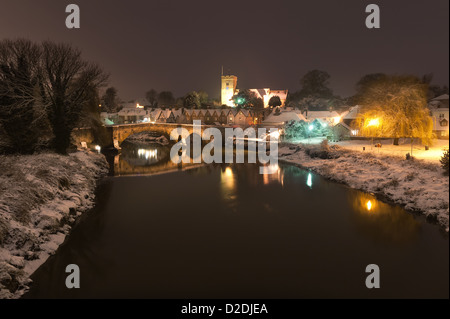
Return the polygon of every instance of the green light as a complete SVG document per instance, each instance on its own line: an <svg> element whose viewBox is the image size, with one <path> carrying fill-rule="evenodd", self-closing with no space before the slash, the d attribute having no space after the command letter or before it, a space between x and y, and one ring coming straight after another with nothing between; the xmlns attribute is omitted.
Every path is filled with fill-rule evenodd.
<svg viewBox="0 0 450 319"><path fill-rule="evenodd" d="M310 125L309 128L310 132L311 131L314 129L314 125Z"/></svg>

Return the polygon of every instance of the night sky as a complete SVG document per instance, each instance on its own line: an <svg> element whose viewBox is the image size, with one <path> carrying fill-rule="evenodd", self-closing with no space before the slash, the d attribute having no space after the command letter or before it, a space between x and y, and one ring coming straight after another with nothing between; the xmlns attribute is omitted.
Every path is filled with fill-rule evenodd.
<svg viewBox="0 0 450 319"><path fill-rule="evenodd" d="M109 83L118 89L121 99L142 98L148 89L172 90L177 97L190 91L203 89L213 97L219 97L221 66L238 76L238 88L264 88L298 90L300 77L309 70L321 69L331 73L331 83L335 93L344 96L353 95L355 82L364 74L378 72L421 75L434 72L434 83L448 86L449 68L449 0L342 0L287 1L181 0L130 0L126 1L110 0L0 0L0 39L21 37L33 40L48 40L69 42L82 49L85 58L99 63L111 75ZM365 6L371 2L381 7L381 29L371 31L365 27ZM79 4L81 11L81 29L71 31L65 27L65 6L71 3Z"/></svg>

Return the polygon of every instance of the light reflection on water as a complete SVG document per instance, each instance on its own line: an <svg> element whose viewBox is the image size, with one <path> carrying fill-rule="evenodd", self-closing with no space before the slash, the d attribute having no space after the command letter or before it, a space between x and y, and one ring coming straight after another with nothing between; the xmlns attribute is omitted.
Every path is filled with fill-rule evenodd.
<svg viewBox="0 0 450 319"><path fill-rule="evenodd" d="M436 227L396 206L386 204L371 195L328 181L313 173L291 165L280 164L272 175L260 175L258 164L214 164L184 171L182 166L170 164L167 148L157 148L155 153L138 150L154 150L154 146L125 150L117 160L119 165L115 175L153 175L108 179L98 192L99 203L92 213L83 215L84 220L75 227L66 244L33 275L35 285L27 296L43 298L89 297L100 298L362 298L401 298L448 297L448 239ZM366 266L372 263L379 265L382 273L382 289L368 291L364 284ZM65 286L65 265L76 263L82 271L82 288L69 291ZM172 174L154 174L168 171Z"/></svg>
<svg viewBox="0 0 450 319"><path fill-rule="evenodd" d="M402 207L389 205L377 199L373 195L357 191L353 191L349 193L348 201L353 204L353 219L357 230L365 237L369 237L373 240L379 241L390 242L400 244L410 243L416 240L421 228L421 223L410 213L406 213Z"/></svg>
<svg viewBox="0 0 450 319"><path fill-rule="evenodd" d="M138 154L139 158L144 158L147 160L151 159L152 160L157 160L158 158L158 150L157 148L153 148L151 149L140 149L138 150Z"/></svg>
<svg viewBox="0 0 450 319"><path fill-rule="evenodd" d="M379 200L373 195L360 191L348 189L347 193L348 201L353 209L349 212L356 228L364 237L369 238L374 241L381 241L399 244L411 243L415 241L421 228L421 223L410 213L405 212L400 206L387 204ZM283 189L285 178L291 181L294 170L296 182L302 183L308 187L303 190L312 190L314 174L312 172L303 170L289 165L277 165L274 173L262 175L256 174L251 178L255 180L254 184L257 185L260 178L263 185L280 185ZM234 206L234 200L238 198L239 188L237 187L239 182L238 175L240 169L237 167L228 166L221 171L221 191L223 200L232 207ZM320 185L317 190L320 191Z"/></svg>

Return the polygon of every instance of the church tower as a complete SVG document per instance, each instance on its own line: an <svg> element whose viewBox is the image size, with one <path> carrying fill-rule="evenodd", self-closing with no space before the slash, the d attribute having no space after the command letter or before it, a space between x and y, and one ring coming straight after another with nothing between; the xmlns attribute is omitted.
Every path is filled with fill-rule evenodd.
<svg viewBox="0 0 450 319"><path fill-rule="evenodd" d="M223 71L222 73L221 80L221 104L223 105L234 106L233 100L232 102L231 100L234 95L235 95L237 84L237 77L233 75L223 75Z"/></svg>

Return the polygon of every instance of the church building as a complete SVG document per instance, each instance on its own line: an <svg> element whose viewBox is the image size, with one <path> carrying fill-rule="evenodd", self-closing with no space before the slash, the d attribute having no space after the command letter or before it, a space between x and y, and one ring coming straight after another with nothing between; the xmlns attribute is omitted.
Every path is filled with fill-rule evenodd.
<svg viewBox="0 0 450 319"><path fill-rule="evenodd" d="M221 75L221 103L228 106L235 107L232 97L240 91L237 88L237 76L231 75ZM270 100L273 96L277 96L280 98L282 105L280 106L284 108L288 93L288 90L273 90L269 88L262 89L250 89L250 91L254 92L258 98L262 99L264 103L264 107L267 108Z"/></svg>

